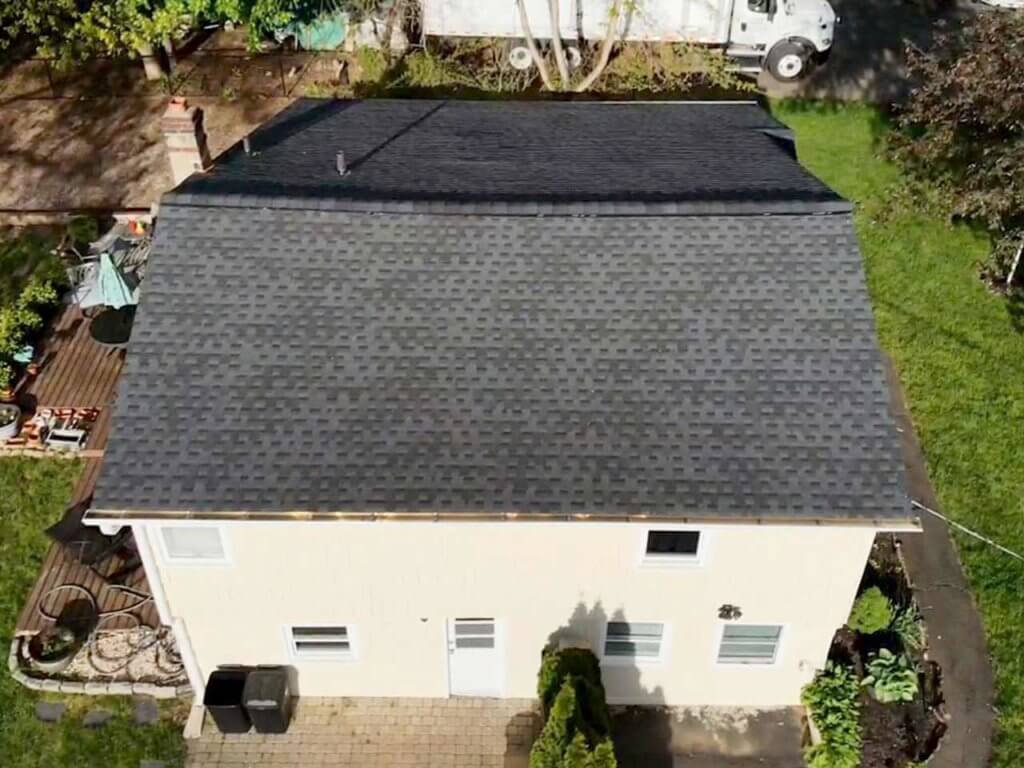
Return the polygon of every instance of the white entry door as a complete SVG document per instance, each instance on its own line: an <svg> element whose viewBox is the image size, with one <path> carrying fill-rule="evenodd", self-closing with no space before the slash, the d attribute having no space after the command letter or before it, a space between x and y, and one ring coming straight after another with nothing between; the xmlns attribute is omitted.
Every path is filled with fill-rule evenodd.
<svg viewBox="0 0 1024 768"><path fill-rule="evenodd" d="M500 696L503 673L501 653L496 620L492 618L454 618L448 622L448 644L450 693L454 696Z"/></svg>

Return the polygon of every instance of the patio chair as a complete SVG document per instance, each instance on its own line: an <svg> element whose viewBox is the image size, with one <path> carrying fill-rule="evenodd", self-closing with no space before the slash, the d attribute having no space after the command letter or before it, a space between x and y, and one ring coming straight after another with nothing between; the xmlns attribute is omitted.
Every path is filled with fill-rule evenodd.
<svg viewBox="0 0 1024 768"><path fill-rule="evenodd" d="M135 546L130 527L126 527L113 536L105 535L97 527L84 524L83 519L89 507L89 500L70 507L61 520L46 530L46 534L61 545L65 552L77 562L88 567L103 580L112 584L123 584L141 565L141 559ZM121 558L122 564L111 573L107 573L103 566L116 558Z"/></svg>

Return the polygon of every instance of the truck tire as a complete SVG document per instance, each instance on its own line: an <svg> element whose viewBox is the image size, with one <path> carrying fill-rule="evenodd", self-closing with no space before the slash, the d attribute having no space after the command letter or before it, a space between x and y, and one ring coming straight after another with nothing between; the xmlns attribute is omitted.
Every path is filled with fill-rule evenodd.
<svg viewBox="0 0 1024 768"><path fill-rule="evenodd" d="M811 66L811 56L809 47L799 42L791 41L783 41L776 44L769 52L765 60L765 67L775 79L784 82L792 82L800 79L809 73Z"/></svg>

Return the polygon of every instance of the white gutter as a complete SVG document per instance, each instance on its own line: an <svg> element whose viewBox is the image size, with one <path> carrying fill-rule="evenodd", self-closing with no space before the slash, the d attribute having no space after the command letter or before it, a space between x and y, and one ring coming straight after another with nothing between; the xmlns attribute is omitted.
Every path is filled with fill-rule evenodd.
<svg viewBox="0 0 1024 768"><path fill-rule="evenodd" d="M149 588L154 600L161 623L171 628L178 649L182 659L189 682L197 702L202 702L205 689L205 684L185 627L184 620L173 616L162 582L159 569L154 554L153 542L150 536L150 526L134 523L132 530L135 541L146 575Z"/></svg>

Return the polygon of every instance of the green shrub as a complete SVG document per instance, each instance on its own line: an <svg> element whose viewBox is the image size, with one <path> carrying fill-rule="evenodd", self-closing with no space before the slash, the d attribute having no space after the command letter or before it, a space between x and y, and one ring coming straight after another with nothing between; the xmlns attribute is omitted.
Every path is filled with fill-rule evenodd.
<svg viewBox="0 0 1024 768"><path fill-rule="evenodd" d="M892 622L893 614L893 607L891 602L881 591L878 587L871 587L863 592L855 601L847 623L850 628L863 634L871 634L888 628Z"/></svg>
<svg viewBox="0 0 1024 768"><path fill-rule="evenodd" d="M601 680L599 661L590 650L575 648L548 648L543 652L538 681L538 694L546 722L531 751L529 768L613 768L616 764L610 737L610 717Z"/></svg>
<svg viewBox="0 0 1024 768"><path fill-rule="evenodd" d="M857 768L860 764L862 743L860 719L859 687L853 670L848 667L829 662L802 691L801 701L808 710L821 735L821 743L804 748L804 758L809 768Z"/></svg>
<svg viewBox="0 0 1024 768"><path fill-rule="evenodd" d="M905 649L909 651L917 652L925 647L925 629L918 609L915 603L896 611L893 617L891 628L898 634Z"/></svg>
<svg viewBox="0 0 1024 768"><path fill-rule="evenodd" d="M573 734L575 724L573 721L577 710L576 697L572 679L568 676L565 680L547 713L545 722L540 734L530 750L529 768L561 768L570 743L575 743L576 736L582 737L582 733Z"/></svg>
<svg viewBox="0 0 1024 768"><path fill-rule="evenodd" d="M905 654L896 655L886 649L881 649L878 654L872 657L867 664L868 675L861 681L861 685L870 688L873 695L880 703L907 702L912 701L918 693L918 676Z"/></svg>

